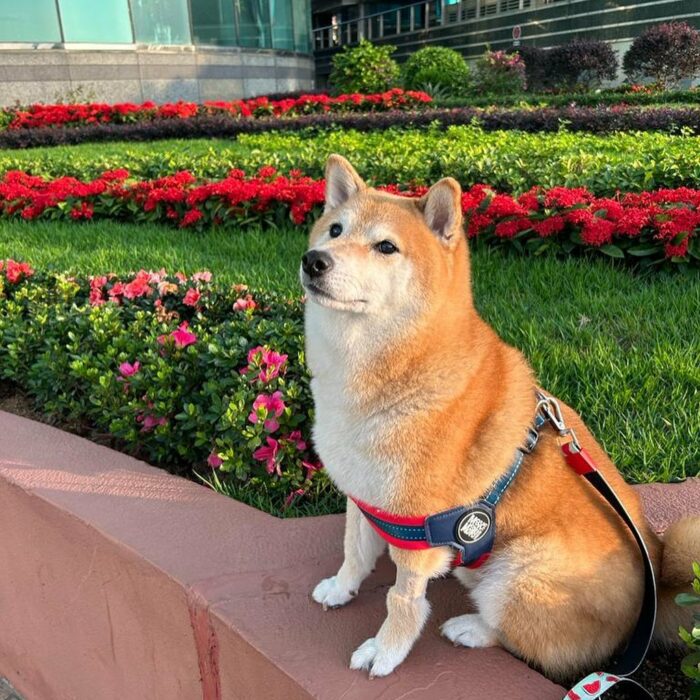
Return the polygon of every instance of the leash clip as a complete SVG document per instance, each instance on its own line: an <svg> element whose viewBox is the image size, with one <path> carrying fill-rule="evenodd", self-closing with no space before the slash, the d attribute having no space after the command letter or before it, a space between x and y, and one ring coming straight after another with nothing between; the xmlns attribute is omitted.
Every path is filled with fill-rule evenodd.
<svg viewBox="0 0 700 700"><path fill-rule="evenodd" d="M538 398L537 411L548 421L552 424L562 438L569 438L570 448L571 452L580 452L581 446L573 429L567 427L558 401L552 397L538 393Z"/></svg>

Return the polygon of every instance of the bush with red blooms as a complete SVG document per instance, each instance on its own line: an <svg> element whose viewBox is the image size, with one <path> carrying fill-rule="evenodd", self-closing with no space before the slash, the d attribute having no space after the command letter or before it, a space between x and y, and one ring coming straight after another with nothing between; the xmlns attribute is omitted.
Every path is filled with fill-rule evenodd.
<svg viewBox="0 0 700 700"><path fill-rule="evenodd" d="M10 107L0 110L0 124L11 130L96 124L119 124L147 121L189 119L198 116L224 115L236 119L286 116L291 117L309 114L386 111L417 109L431 102L431 97L424 92L403 90L396 88L382 93L370 94L345 94L337 96L322 94L312 94L288 99L270 100L266 97L228 101L209 101L202 103L184 102L157 104L153 102L108 104L99 103L83 104L35 104L28 107Z"/></svg>
<svg viewBox="0 0 700 700"><path fill-rule="evenodd" d="M676 263L700 266L700 190L681 188L638 193L619 193L614 197L596 197L584 188L535 188L517 197L498 193L483 185L475 185L462 195L468 236L493 243L507 243L520 252L542 253L546 250L568 254L576 250L598 251L610 257L638 259L644 264ZM110 171L87 183L67 176L50 181L18 171L8 172L0 182L0 218L90 220L98 217L131 221L170 222L182 228L201 229L207 226L239 225L256 219L280 225L290 218L296 224L304 224L310 214L317 212L324 199L324 181L306 177L297 171L282 176L271 167L266 167L250 178L238 169L221 181L198 181L187 171L154 180L130 180L127 170ZM426 187L402 188L394 184L380 188L403 196L422 196Z"/></svg>
<svg viewBox="0 0 700 700"><path fill-rule="evenodd" d="M47 416L111 436L119 449L138 454L151 463L202 477L242 500L259 501L262 493L270 509L281 514L293 502L307 494L312 500L329 485L311 445L312 403L303 350L303 300L240 285L216 284L210 271L201 271L191 275L143 270L131 275L70 276L33 270L27 263L0 259L0 376L30 396Z"/></svg>

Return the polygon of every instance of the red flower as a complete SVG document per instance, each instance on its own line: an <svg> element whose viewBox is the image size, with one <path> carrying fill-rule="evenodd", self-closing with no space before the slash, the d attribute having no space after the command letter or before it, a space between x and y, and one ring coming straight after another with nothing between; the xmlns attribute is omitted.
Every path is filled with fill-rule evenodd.
<svg viewBox="0 0 700 700"><path fill-rule="evenodd" d="M201 220L204 216L203 212L199 209L195 209L188 210L182 219L180 225L182 228L190 226Z"/></svg>
<svg viewBox="0 0 700 700"><path fill-rule="evenodd" d="M9 258L6 262L6 267L5 272L6 278L9 283L15 284L19 282L23 279L27 279L33 275L34 271L28 263L19 263Z"/></svg>
<svg viewBox="0 0 700 700"><path fill-rule="evenodd" d="M615 227L614 223L598 217L593 217L590 221L584 225L581 231L581 237L584 242L590 245L596 246L600 246L610 243Z"/></svg>
<svg viewBox="0 0 700 700"><path fill-rule="evenodd" d="M201 297L201 293L196 288L190 287L187 291L183 298L183 304L190 306L196 306L199 301Z"/></svg>
<svg viewBox="0 0 700 700"><path fill-rule="evenodd" d="M533 230L541 237L548 237L556 234L563 230L566 224L566 219L561 216L552 216L533 224Z"/></svg>

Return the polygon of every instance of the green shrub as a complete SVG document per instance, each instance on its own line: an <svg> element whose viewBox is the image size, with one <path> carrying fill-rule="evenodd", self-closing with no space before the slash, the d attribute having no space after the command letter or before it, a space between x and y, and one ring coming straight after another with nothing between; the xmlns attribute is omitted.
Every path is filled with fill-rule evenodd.
<svg viewBox="0 0 700 700"><path fill-rule="evenodd" d="M525 89L525 63L518 53L509 54L503 51L491 51L487 50L476 62L474 74L474 87L477 92L497 95L521 92Z"/></svg>
<svg viewBox="0 0 700 700"><path fill-rule="evenodd" d="M342 93L375 93L385 91L397 85L400 73L399 66L391 56L395 50L395 46L385 45L374 45L370 41L363 39L359 44L353 47L346 46L339 52L334 55L332 61L332 69L329 80L330 84L335 91Z"/></svg>
<svg viewBox="0 0 700 700"><path fill-rule="evenodd" d="M432 128L375 132L343 131L279 133L240 136L235 142L220 140L163 141L155 144L102 144L0 152L0 174L15 168L50 177L69 175L93 179L105 171L126 166L134 177L153 178L181 170L189 170L197 177L223 178L234 167L251 173L270 164L282 172L298 169L311 177L322 177L329 153L343 153L369 181L376 184L395 183L430 184L446 174L456 177L465 188L483 182L502 192L523 192L534 186L585 186L597 195L615 195L617 191L636 191L700 185L700 139L652 132L602 135L562 132L555 133L487 132L473 126L459 126L446 129Z"/></svg>
<svg viewBox="0 0 700 700"><path fill-rule="evenodd" d="M469 79L469 68L462 55L453 49L435 46L422 48L411 55L402 67L402 77L405 88L413 90L424 90L432 95L437 89L441 94L452 95L457 95L465 93L468 87Z"/></svg>
<svg viewBox="0 0 700 700"><path fill-rule="evenodd" d="M676 598L677 605L696 608L693 617L694 624L692 630L680 629L679 634L682 640L691 652L683 659L681 667L683 673L692 680L692 686L690 700L700 700L700 565L696 561L693 565L694 580L692 586L694 592L679 594Z"/></svg>
<svg viewBox="0 0 700 700"><path fill-rule="evenodd" d="M82 278L37 274L28 278L7 262L8 277L0 276L0 378L25 390L45 413L62 424L75 425L111 435L122 450L134 453L152 463L184 474L216 472L220 482L247 487L250 499L261 486L279 511L287 500L328 488L310 445L312 403L304 360L302 301L270 293L211 284L207 272L189 278L142 272L119 279L113 276Z"/></svg>

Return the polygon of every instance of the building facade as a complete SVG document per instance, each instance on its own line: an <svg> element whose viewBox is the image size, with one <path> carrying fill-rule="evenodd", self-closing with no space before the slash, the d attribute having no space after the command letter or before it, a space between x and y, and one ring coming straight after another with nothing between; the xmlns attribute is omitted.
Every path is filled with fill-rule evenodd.
<svg viewBox="0 0 700 700"><path fill-rule="evenodd" d="M486 48L511 51L522 45L549 47L577 38L600 39L608 42L622 55L635 37L651 24L672 21L685 21L700 28L700 0L429 0L417 3L399 0L362 1L350 0L314 0L313 9L314 43L319 84L323 84L330 72L331 56L344 45L353 44L363 37L378 43L387 43L398 47L395 56L400 62L422 46L436 45L450 47L459 51L469 60L483 53Z"/></svg>
<svg viewBox="0 0 700 700"><path fill-rule="evenodd" d="M51 102L79 94L89 99L113 102L153 100L158 101L226 99L312 88L314 79L311 52L311 13L309 0L0 0L0 104Z"/></svg>

